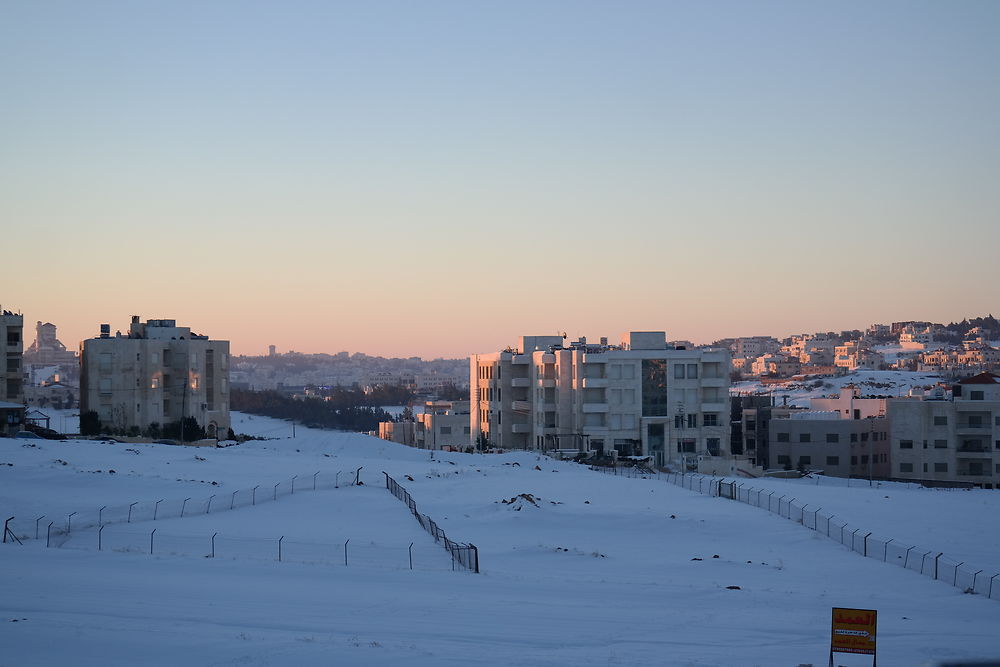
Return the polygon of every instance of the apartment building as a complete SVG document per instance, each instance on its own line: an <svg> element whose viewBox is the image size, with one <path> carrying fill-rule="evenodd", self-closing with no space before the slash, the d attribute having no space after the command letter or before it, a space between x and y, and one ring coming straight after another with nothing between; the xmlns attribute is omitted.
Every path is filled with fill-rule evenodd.
<svg viewBox="0 0 1000 667"><path fill-rule="evenodd" d="M584 337L568 345L561 336L524 336L520 348L470 357L471 398L471 437L478 447L592 452L625 456L650 456L656 465L694 465L700 457L729 457L729 350L705 349L670 349L663 331L623 333L620 345L609 345L605 337L597 344L589 344Z"/></svg>
<svg viewBox="0 0 1000 667"><path fill-rule="evenodd" d="M111 336L109 324L102 324L100 336L81 342L81 370L80 412L95 411L102 424L123 431L133 430L146 431L153 423L162 426L193 417L210 437L224 437L230 426L229 407L229 341L215 340L192 332L190 328L177 326L175 320L151 320L141 323L138 316L133 316L128 332Z"/></svg>
<svg viewBox="0 0 1000 667"><path fill-rule="evenodd" d="M732 348L734 353L734 357L748 358L752 357L755 358L766 354L779 352L781 344L777 339L769 336L752 336L750 337L739 337L734 340Z"/></svg>
<svg viewBox="0 0 1000 667"><path fill-rule="evenodd" d="M904 399L891 399L888 404L888 414L892 424L892 478L901 480L918 481L927 484L947 484L960 483L989 488L1000 488L1000 377L991 373L983 373L961 380L953 386L950 394L939 387L929 393Z"/></svg>
<svg viewBox="0 0 1000 667"><path fill-rule="evenodd" d="M848 412L798 409L772 415L770 426L769 454L774 467L787 469L822 470L826 475L842 477L866 477L872 479L885 479L891 475L889 421L881 416L860 417L860 410L854 409Z"/></svg>
<svg viewBox="0 0 1000 667"><path fill-rule="evenodd" d="M0 310L0 340L4 346L5 358L0 368L0 421L0 435L4 434L11 435L21 429L24 417L23 368L23 316L6 310Z"/></svg>

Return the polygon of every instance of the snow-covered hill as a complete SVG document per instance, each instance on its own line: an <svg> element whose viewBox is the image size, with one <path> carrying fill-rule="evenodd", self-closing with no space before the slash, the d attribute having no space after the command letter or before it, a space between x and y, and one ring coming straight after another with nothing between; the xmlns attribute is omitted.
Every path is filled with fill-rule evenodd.
<svg viewBox="0 0 1000 667"><path fill-rule="evenodd" d="M945 657L996 657L1000 603L858 555L814 532L756 508L687 491L662 481L612 477L526 453L492 456L430 453L359 435L296 429L276 420L238 415L234 430L281 436L225 449L0 439L0 509L19 519L63 522L67 516L136 503L133 521L105 527L108 548L97 552L94 528L75 530L61 548L45 548L44 539L0 547L0 665L390 665L653 665L767 665L826 664L831 606L878 609L880 665L910 665ZM1000 495L990 491L937 492L898 484L876 488L768 480L872 529L996 566L998 548L995 535L983 535L995 523ZM383 469L399 481L452 538L478 545L482 574L450 570L448 556L384 487ZM215 506L208 512L152 518L143 507L155 502L196 504L214 495ZM289 548L310 544L311 557L277 560L276 540L283 536ZM363 486L311 485L311 479L351 478L360 466ZM206 559L206 545L215 533L232 548ZM266 499L256 505L241 504L239 491L257 487ZM266 496L297 475L296 493ZM154 555L139 552L154 528ZM838 664L865 664L864 659L838 654ZM410 542L418 556L412 571L406 557ZM338 560L348 538L352 562Z"/></svg>

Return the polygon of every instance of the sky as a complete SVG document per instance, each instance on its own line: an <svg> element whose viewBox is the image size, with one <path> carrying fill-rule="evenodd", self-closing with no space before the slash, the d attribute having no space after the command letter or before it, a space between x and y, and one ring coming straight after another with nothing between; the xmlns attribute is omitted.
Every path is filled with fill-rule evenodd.
<svg viewBox="0 0 1000 667"><path fill-rule="evenodd" d="M179 1L0 2L0 307L58 325L60 339L71 348L105 322L125 331L131 316L172 318L200 333L231 341L234 353L359 351L388 356L456 357L516 345L521 334L608 335L654 328L699 343L730 336L838 330L908 319L947 321L999 311L1000 192L1000 4L993 2L526 2L212 2Z"/></svg>

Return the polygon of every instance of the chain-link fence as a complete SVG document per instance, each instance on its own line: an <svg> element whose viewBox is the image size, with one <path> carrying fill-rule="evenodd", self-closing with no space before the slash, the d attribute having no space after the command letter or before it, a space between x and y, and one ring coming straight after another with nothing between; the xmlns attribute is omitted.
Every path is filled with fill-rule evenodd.
<svg viewBox="0 0 1000 667"><path fill-rule="evenodd" d="M127 504L84 508L68 513L54 516L42 515L34 517L14 516L7 521L9 534L21 540L45 539L48 546L59 546L75 531L115 524L130 524L136 522L210 514L276 501L280 498L307 491L329 489L358 484L360 480L360 469L349 471L317 472L292 477L280 481L227 492L220 491L209 496L151 500L140 500Z"/></svg>
<svg viewBox="0 0 1000 667"><path fill-rule="evenodd" d="M51 545L66 549L80 549L129 553L267 561L292 562L298 563L439 571L454 569L450 558L436 547L419 545L382 543L366 540L305 541L298 538L282 536L266 537L237 537L220 533L182 534L155 529L139 530L134 525L107 525L74 530L71 535L63 535Z"/></svg>
<svg viewBox="0 0 1000 667"><path fill-rule="evenodd" d="M592 467L595 471L632 478L659 479L702 494L730 499L764 509L820 533L865 557L881 560L949 584L969 593L981 594L990 599L1000 600L1000 573L990 572L949 556L942 552L904 543L851 525L819 507L798 501L788 493L778 495L778 491L751 487L746 482L697 474L665 473L642 468L626 467L616 469Z"/></svg>
<svg viewBox="0 0 1000 667"><path fill-rule="evenodd" d="M415 502L408 492L386 473L382 471L386 479L386 487L393 495L405 503L422 527L434 537L435 541L441 544L450 553L453 563L473 572L479 573L478 549L475 545L456 542L449 539L443 531L430 517L419 512Z"/></svg>

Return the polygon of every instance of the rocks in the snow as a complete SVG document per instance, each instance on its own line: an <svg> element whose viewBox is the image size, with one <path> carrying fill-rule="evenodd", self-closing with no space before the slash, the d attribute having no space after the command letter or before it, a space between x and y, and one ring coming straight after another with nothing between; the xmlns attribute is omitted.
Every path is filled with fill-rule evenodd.
<svg viewBox="0 0 1000 667"><path fill-rule="evenodd" d="M721 557L717 554L716 554L711 557L714 559L718 559Z"/></svg>
<svg viewBox="0 0 1000 667"><path fill-rule="evenodd" d="M670 515L670 519L675 519L677 518L676 515L672 514Z"/></svg>
<svg viewBox="0 0 1000 667"><path fill-rule="evenodd" d="M534 470L541 471L541 469L537 464L535 467L534 465Z"/></svg>
<svg viewBox="0 0 1000 667"><path fill-rule="evenodd" d="M727 590L741 590L741 586L731 585L726 587Z"/></svg>
<svg viewBox="0 0 1000 667"><path fill-rule="evenodd" d="M408 475L404 475L404 476L407 480L412 482L414 479L412 476Z"/></svg>
<svg viewBox="0 0 1000 667"><path fill-rule="evenodd" d="M519 511L528 504L537 508L538 506L537 501L541 500L541 497L536 497L529 493L522 493L508 499L503 499L499 502L503 504L510 505L514 511Z"/></svg>
<svg viewBox="0 0 1000 667"><path fill-rule="evenodd" d="M703 559L699 557L694 557L690 559L693 561L702 561Z"/></svg>

